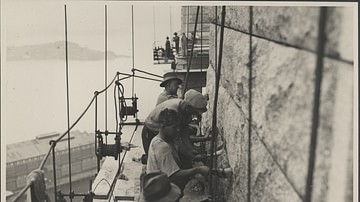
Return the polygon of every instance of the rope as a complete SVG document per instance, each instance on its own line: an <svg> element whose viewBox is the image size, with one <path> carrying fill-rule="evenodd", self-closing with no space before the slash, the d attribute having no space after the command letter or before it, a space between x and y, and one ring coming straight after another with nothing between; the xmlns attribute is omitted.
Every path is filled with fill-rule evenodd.
<svg viewBox="0 0 360 202"><path fill-rule="evenodd" d="M169 12L170 26L170 36L171 36L173 32L172 31L172 17L171 6L169 6Z"/></svg>
<svg viewBox="0 0 360 202"><path fill-rule="evenodd" d="M132 70L131 70L133 74L131 75L133 76L132 79L132 97L134 94L134 89L135 81L134 83L135 77L134 78L135 74L134 69L135 64L134 59L135 55L134 57L134 48L135 50L134 43L134 19L133 4L131 7L132 11L131 9L132 21Z"/></svg>
<svg viewBox="0 0 360 202"><path fill-rule="evenodd" d="M116 78L115 76L114 78L110 84L104 89L102 91L96 92L92 99L81 115L79 117L67 131L65 132L57 139L51 144L51 147L52 147L64 137L71 129L77 125L77 124L85 114L88 110L94 101L96 97L110 87L115 80ZM47 154L40 165L39 169L43 169L44 166L51 151L51 148Z"/></svg>
<svg viewBox="0 0 360 202"><path fill-rule="evenodd" d="M156 49L156 27L155 14L156 14L155 10L155 6L153 6L153 23L154 27L153 25L154 31L154 49Z"/></svg>
<svg viewBox="0 0 360 202"><path fill-rule="evenodd" d="M102 178L96 185L93 191L94 192L99 184L101 183L99 182L105 181L109 186L110 189L112 187L109 182L109 181L104 178ZM115 198L112 191L112 195L114 202L115 200Z"/></svg>
<svg viewBox="0 0 360 202"><path fill-rule="evenodd" d="M104 71L105 80L104 78L105 83L104 85L106 89L107 83L107 65L107 58L108 60L107 53L107 5L105 5L104 9L105 9L104 13L105 23L105 43L105 56L104 60L105 64L105 73ZM108 126L107 121L108 116L107 113L107 89L105 92L105 130L107 131Z"/></svg>
<svg viewBox="0 0 360 202"><path fill-rule="evenodd" d="M118 122L119 124L117 112L119 110L117 110L116 95L116 84L114 87L114 104L115 102L114 106L115 110L115 114L116 128L116 132L118 132ZM118 74L117 76L117 80L119 80ZM119 104L120 106L120 103Z"/></svg>
<svg viewBox="0 0 360 202"><path fill-rule="evenodd" d="M203 60L203 6L201 6L201 24L200 22L201 28L201 39L200 44L201 42L200 46L201 50L200 49L201 54L200 69L200 75L202 75L202 70ZM203 79L203 77L201 76L200 81L202 85ZM202 93L202 88L201 91Z"/></svg>
<svg viewBox="0 0 360 202"><path fill-rule="evenodd" d="M226 12L226 7L222 5L222 12L220 36L219 58L218 68L217 69L216 74L215 93L214 100L213 115L212 126L213 132L215 129L215 133L212 134L212 138L210 164L210 171L211 169L212 171L214 166L216 169L216 160L214 163L213 159L214 155L213 155L217 138L217 132L218 134L216 123L217 125L217 107L218 95L220 79L221 71L222 60L224 31L225 16ZM210 179L210 183L209 190L210 200L214 199L213 198L213 181L212 174L209 175Z"/></svg>
<svg viewBox="0 0 360 202"><path fill-rule="evenodd" d="M130 145L132 141L135 133L136 132L138 127L138 123L137 123L134 130L130 139L129 143ZM125 151L120 164L120 169L123 164L124 159L127 153L126 149Z"/></svg>
<svg viewBox="0 0 360 202"><path fill-rule="evenodd" d="M66 84L67 102L67 116L68 136L68 151L69 169L69 186L70 192L72 191L72 187L71 170L71 160L70 147L71 149L70 140L70 117L69 94L69 79L68 60L68 48L67 29L67 14L66 5L64 5L65 19L65 44L66 68ZM70 201L72 201L72 199L70 196ZM55 192L58 190L54 190Z"/></svg>

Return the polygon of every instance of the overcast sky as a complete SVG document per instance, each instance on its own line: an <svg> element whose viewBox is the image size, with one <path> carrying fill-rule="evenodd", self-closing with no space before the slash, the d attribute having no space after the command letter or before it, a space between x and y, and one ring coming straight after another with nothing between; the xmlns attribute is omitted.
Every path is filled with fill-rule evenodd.
<svg viewBox="0 0 360 202"><path fill-rule="evenodd" d="M6 46L36 44L65 40L65 21L64 2L60 3L51 2L43 2L33 1L32 3L15 1L16 2L7 1L3 6L2 10L3 26ZM105 24L105 2L66 2L67 8L67 18L68 40L93 49L104 50ZM171 32L179 31L180 27L180 5L152 3L139 3L134 5L134 26L136 47L140 44L151 44L156 40L165 41L166 34L172 36ZM107 7L108 39L108 49L113 51L119 54L130 53L131 49L131 4L123 2L106 2ZM157 35L155 39L154 34Z"/></svg>

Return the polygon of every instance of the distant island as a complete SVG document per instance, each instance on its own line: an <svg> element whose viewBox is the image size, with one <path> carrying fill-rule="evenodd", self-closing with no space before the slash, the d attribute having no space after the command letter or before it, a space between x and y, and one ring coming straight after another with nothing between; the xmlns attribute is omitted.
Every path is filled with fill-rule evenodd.
<svg viewBox="0 0 360 202"><path fill-rule="evenodd" d="M36 45L14 46L7 47L7 60L65 60L65 41L58 41L56 42ZM69 60L103 60L105 57L103 51L99 51L90 49L86 47L83 47L77 44L72 42L68 42L68 56ZM125 58L131 57L126 55L118 55L111 51L107 51L107 58L110 60L118 58Z"/></svg>

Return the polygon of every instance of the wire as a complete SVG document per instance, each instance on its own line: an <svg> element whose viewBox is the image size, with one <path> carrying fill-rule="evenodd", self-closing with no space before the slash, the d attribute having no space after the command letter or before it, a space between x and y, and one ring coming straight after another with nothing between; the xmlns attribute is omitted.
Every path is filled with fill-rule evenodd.
<svg viewBox="0 0 360 202"><path fill-rule="evenodd" d="M68 58L68 47L67 28L67 14L66 5L64 5L64 9L65 17L64 21L65 23L65 53L66 60L65 58L66 66L66 80L67 106L67 122L68 132L67 130L68 138L68 149L69 173L69 186L70 192L72 191L71 166L71 158L70 147L71 149L70 140L70 105L69 86L69 77ZM70 201L72 201L72 199L70 196Z"/></svg>
<svg viewBox="0 0 360 202"><path fill-rule="evenodd" d="M134 56L135 58L134 53L134 48L135 50L134 43L134 15L133 6L132 4L131 8L132 22L131 20L132 26L132 71L133 75L132 80L132 97L134 94L135 80L134 76L135 74L134 69L135 65Z"/></svg>
<svg viewBox="0 0 360 202"><path fill-rule="evenodd" d="M105 79L104 78L105 85L104 85L106 88L107 84L107 58L108 60L107 53L107 5L105 5L104 9L105 9L104 13L105 23L105 43L105 56L104 60L105 64L105 71L104 73ZM107 121L107 103L107 90L105 90L105 130L107 131L108 126Z"/></svg>
<svg viewBox="0 0 360 202"><path fill-rule="evenodd" d="M107 179L103 178L96 184L97 185L93 188L95 189L91 191L95 192L96 189L99 184L103 181L105 181L109 186L111 189L111 186Z"/></svg>
<svg viewBox="0 0 360 202"><path fill-rule="evenodd" d="M161 78L164 78L162 76L151 73L141 70L137 69L133 69L136 71L150 75Z"/></svg>
<svg viewBox="0 0 360 202"><path fill-rule="evenodd" d="M47 154L44 158L42 162L39 167L39 169L43 169L44 166L51 151L51 148L55 146L57 142L59 142L71 129L77 125L77 124L85 114L88 110L94 101L96 97L100 94L106 90L104 88L103 90L98 92L94 95L92 99L86 108L76 121L74 122L72 126L57 139L54 142L49 150ZM115 80L116 77L114 77L114 78L110 84L106 87L106 89L110 87Z"/></svg>
<svg viewBox="0 0 360 202"><path fill-rule="evenodd" d="M136 126L134 130L130 139L129 144L132 142L134 135L137 130L138 126L138 124L136 124ZM125 151L120 164L120 169L123 164L124 159L127 153L126 149Z"/></svg>

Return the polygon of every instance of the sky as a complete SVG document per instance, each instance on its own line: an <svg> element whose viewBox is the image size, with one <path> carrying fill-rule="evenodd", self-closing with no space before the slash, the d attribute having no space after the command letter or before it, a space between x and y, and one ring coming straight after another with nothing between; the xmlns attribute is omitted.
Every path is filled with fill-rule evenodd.
<svg viewBox="0 0 360 202"><path fill-rule="evenodd" d="M173 32L180 30L180 5L161 3L139 3L107 1L45 1L33 0L29 1L9 0L1 0L1 7L1 131L1 164L3 168L5 164L6 154L5 141L10 138L4 123L15 120L10 126L22 127L29 132L30 130L20 123L25 120L31 123L42 124L44 120L27 118L34 114L39 107L33 108L35 99L42 103L47 99L65 100L63 93L54 97L50 94L40 98L36 97L36 88L32 94L36 98L28 98L20 93L22 89L7 88L8 83L20 83L21 88L30 89L37 83L41 83L41 79L47 75L32 75L30 62L17 72L22 77L16 77L10 82L7 73L8 64L6 60L6 47L50 43L65 40L65 10L64 6L66 3L67 35L68 41L76 43L81 46L96 50L105 51L105 3L107 7L107 32L108 50L120 55L132 56L132 31L134 31L134 52L135 62L134 66L139 69L152 68L152 47L155 40L165 42L166 36L172 36ZM8 92L18 93L21 99L16 102L21 104L15 114L6 113L10 101ZM54 86L63 85L60 83L52 82L45 85ZM73 115L77 117L78 113L70 103ZM54 75L59 80L65 80L64 75ZM134 16L134 30L132 28L132 4ZM76 84L72 81L71 86L83 86L87 83ZM87 104L93 94L83 98ZM50 111L46 111L49 106L42 106L42 110L52 114ZM55 74L49 68L47 73L41 73L51 75ZM21 140L23 133L17 133ZM101 60L98 68L103 68ZM70 64L73 67L77 66L75 62ZM79 110L85 109L83 104ZM63 133L64 129L56 132ZM2 185L5 179L1 178ZM75 118L70 121L72 125ZM76 87L70 90L76 91ZM74 77L82 75L71 75ZM108 80L112 79L112 74ZM65 123L61 127L66 127ZM2 190L6 190L3 185ZM27 79L18 79L23 77ZM9 116L13 118L10 121Z"/></svg>
<svg viewBox="0 0 360 202"><path fill-rule="evenodd" d="M29 101L36 98L29 98L27 103L19 100L27 93L34 97L42 86L36 86L39 81L53 74L58 74L55 69L49 73L47 69L39 74L36 66L45 65L31 61L20 63L21 67L14 68L10 61L6 61L6 47L41 44L65 40L65 26L67 30L67 40L91 49L105 51L105 15L107 19L107 50L120 55L132 56L132 34L134 34L134 68L155 73L153 68L152 49L154 40L165 41L165 36L171 36L173 32L180 30L180 5L145 3L132 4L128 2L91 2L79 1L65 2L35 1L30 2L24 1L7 1L2 3L1 12L1 37L2 59L1 77L2 91L2 128L12 127L29 115L24 112L37 108L36 103ZM119 71L129 73L131 68L118 63ZM77 79L69 81L73 91L76 86L83 85ZM78 69L78 63L70 62L70 69ZM71 72L73 78L83 78L82 74ZM103 69L104 62L98 61L98 68ZM59 63L46 63L52 69ZM19 104L18 109L11 107L14 101ZM134 22L134 28L132 28L132 10ZM4 133L4 128L2 132L7 138L9 133ZM110 60L109 68L114 67ZM36 99L49 99L44 96ZM11 124L3 125L4 122L8 123L12 120ZM63 78L62 74L56 76ZM109 78L109 82L113 75L111 74ZM103 74L98 80L103 79ZM158 70L156 74L161 75ZM65 15L65 8L66 4L66 18ZM21 83L20 87L16 83ZM60 100L63 95L59 95ZM14 81L18 79L23 81Z"/></svg>
<svg viewBox="0 0 360 202"><path fill-rule="evenodd" d="M65 40L65 12L64 3L52 3L40 1L30 2L8 1L3 4L2 14L5 39L6 46L17 46L44 43ZM68 41L72 41L90 48L100 50L104 50L105 31L105 3L101 2L67 2L66 4ZM139 44L150 43L152 44L154 40L165 41L166 36L180 29L180 5L174 5L142 3L143 4L135 4L133 8L134 14L134 23L135 43ZM130 3L112 2L106 2L107 8L107 19L108 49L119 54L127 54L131 53L131 38L132 34L131 13L132 8ZM104 36L103 40L99 40L99 36Z"/></svg>

